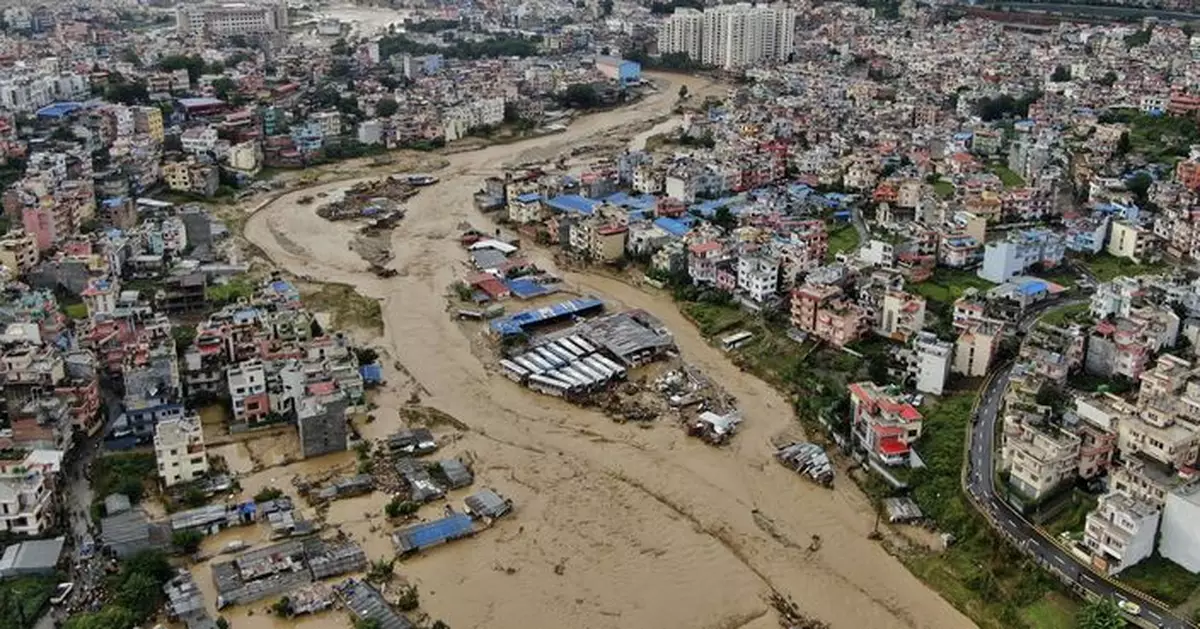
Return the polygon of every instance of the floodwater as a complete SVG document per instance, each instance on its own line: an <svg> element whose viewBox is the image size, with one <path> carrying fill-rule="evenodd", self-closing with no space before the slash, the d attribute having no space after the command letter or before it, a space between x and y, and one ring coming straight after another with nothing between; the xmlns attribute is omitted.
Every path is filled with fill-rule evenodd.
<svg viewBox="0 0 1200 629"><path fill-rule="evenodd" d="M671 86L625 109L580 118L565 133L450 156L439 183L409 201L409 212L394 233L396 278L376 279L347 247L351 227L315 219L315 206L297 205L298 192L267 205L247 222L245 234L280 266L298 275L352 284L363 294L382 301L386 332L373 342L410 374L388 373L394 383L378 400L377 420L361 427L368 438L386 435L400 424L396 410L413 390L422 391L422 403L451 414L470 427L452 446L475 457L478 486L490 486L515 500L516 514L476 537L444 546L399 565L398 572L419 586L422 610L454 627L522 628L727 627L763 628L777 624L763 597L772 589L792 597L803 611L840 627L956 629L974 625L904 569L900 563L867 538L875 519L867 498L846 478L832 491L815 487L772 461L770 437L798 432L788 400L762 381L740 371L683 319L667 296L649 294L616 280L572 272L564 276L581 291L653 313L671 327L684 356L738 398L745 418L744 430L728 447L716 449L685 437L676 425L665 423L648 429L616 424L601 414L529 392L488 370L474 350L480 340L448 317L444 294L463 271L465 255L456 240L459 222L488 226L471 203L483 177L499 173L504 164L542 158L670 112L678 85ZM384 497L354 499L330 508L330 520L346 519L356 538L374 536L367 554L388 553L387 526L377 514ZM698 96L723 88L697 78L665 77ZM342 626L344 614L326 614L330 628ZM813 534L824 540L819 551L807 550ZM325 185L327 192L350 186L352 182ZM436 518L436 504L421 514Z"/></svg>

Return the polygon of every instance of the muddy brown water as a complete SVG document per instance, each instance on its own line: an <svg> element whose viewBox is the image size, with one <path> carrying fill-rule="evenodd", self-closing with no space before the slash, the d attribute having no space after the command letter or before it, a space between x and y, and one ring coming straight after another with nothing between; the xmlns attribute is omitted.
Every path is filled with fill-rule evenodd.
<svg viewBox="0 0 1200 629"><path fill-rule="evenodd" d="M625 109L583 117L562 134L450 156L439 182L410 201L408 215L393 234L395 278L378 279L349 247L351 226L316 218L315 207L296 204L298 197L346 189L354 180L287 195L259 210L246 224L245 236L281 267L299 276L353 284L361 294L381 300L386 332L373 341L410 373L381 395L375 422L361 426L368 437L384 436L400 425L396 409L417 385L427 392L421 401L455 416L469 427L449 452L469 452L477 459L478 486L491 486L515 500L516 514L482 534L401 563L397 571L420 587L422 610L456 628L775 627L764 596L772 588L794 598L804 611L840 627L956 629L975 626L867 537L875 521L869 502L848 480L832 491L817 488L772 462L770 437L797 429L788 401L766 383L744 373L702 339L666 296L652 295L613 279L577 273L564 274L577 288L623 306L645 308L670 326L684 355L738 398L745 416L744 430L727 448L715 449L686 438L674 425L662 424L649 430L614 423L599 413L534 394L490 372L472 349L480 342L446 315L446 287L463 274L465 254L456 241L458 223L489 224L473 207L472 196L485 176L500 173L504 164L552 157L576 144L619 132L625 126L671 112L680 81L699 97L724 90L704 80L671 76L662 92ZM377 515L387 497L379 495L335 504L328 517L365 543L372 558L389 554L388 525ZM345 614L334 612L287 626L321 629L346 626ZM819 552L807 550L813 534L824 539ZM290 477L290 470L270 469L262 476ZM431 505L421 515L436 518L441 505ZM203 582L211 580L203 565L196 576Z"/></svg>

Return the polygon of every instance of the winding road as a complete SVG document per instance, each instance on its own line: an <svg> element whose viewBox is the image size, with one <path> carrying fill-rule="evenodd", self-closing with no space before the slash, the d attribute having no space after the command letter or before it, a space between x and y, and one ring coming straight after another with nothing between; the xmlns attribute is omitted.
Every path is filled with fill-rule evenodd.
<svg viewBox="0 0 1200 629"><path fill-rule="evenodd" d="M1017 510L997 494L994 473L996 423L1004 393L1008 385L1013 365L1010 361L997 367L988 378L980 397L969 438L968 468L965 483L971 501L994 527L1003 534L1023 552L1031 556L1042 565L1063 577L1073 588L1097 597L1107 597L1134 602L1141 606L1141 615L1131 620L1141 626L1183 629L1195 626L1172 613L1170 609L1159 601L1119 584L1098 572L1029 521ZM1028 331L1046 311L1052 308L1082 303L1083 299L1046 301L1025 315L1018 325L1022 334Z"/></svg>

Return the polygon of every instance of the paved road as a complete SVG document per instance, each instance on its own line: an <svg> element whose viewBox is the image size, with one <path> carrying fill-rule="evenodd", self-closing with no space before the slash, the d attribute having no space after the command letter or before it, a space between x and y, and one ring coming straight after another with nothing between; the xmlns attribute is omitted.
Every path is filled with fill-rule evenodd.
<svg viewBox="0 0 1200 629"><path fill-rule="evenodd" d="M1019 547L1042 563L1065 575L1078 586L1096 595L1136 602L1142 607L1140 620L1149 622L1153 626L1175 629L1185 629L1192 626L1186 621L1172 614L1170 610L1149 599L1121 590L1102 578L1086 564L1037 530L1006 502L998 497L994 483L994 463L996 422L1002 398L1007 387L1013 364L1009 363L1001 366L993 374L982 394L969 439L969 463L967 483L968 490L993 526L1017 541ZM1019 323L1020 332L1027 332L1042 314L1049 308L1083 302L1081 299L1050 301L1027 314Z"/></svg>

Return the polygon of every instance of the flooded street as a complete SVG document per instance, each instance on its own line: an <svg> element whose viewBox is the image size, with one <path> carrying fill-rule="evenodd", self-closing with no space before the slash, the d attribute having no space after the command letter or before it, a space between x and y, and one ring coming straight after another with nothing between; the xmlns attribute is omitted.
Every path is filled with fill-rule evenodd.
<svg viewBox="0 0 1200 629"><path fill-rule="evenodd" d="M419 585L422 610L456 628L662 627L761 628L777 626L764 597L772 588L794 598L801 609L838 627L957 629L974 625L914 577L867 536L875 521L866 497L846 478L833 491L817 488L772 461L771 436L798 431L789 402L767 384L739 370L680 315L668 296L652 295L616 280L572 272L563 276L581 292L651 312L670 327L685 358L738 398L746 421L732 445L718 450L686 437L677 426L664 423L649 429L616 424L601 414L533 393L487 370L474 349L480 344L445 312L447 287L462 275L466 257L456 238L461 221L485 227L491 224L474 209L471 198L484 177L500 173L504 164L544 158L672 111L681 82L692 94L721 93L704 79L673 77L660 93L624 109L580 118L565 133L449 156L450 166L437 173L442 181L408 201L409 212L392 236L398 277L377 279L348 247L353 227L316 218L314 205L296 204L301 196L344 189L355 182L334 183L284 196L249 218L244 234L278 265L302 277L349 284L382 303L385 333L374 341L386 354L391 387L380 399L375 422L359 426L370 437L382 437L398 428L397 409L413 390L423 390L421 402L455 416L470 428L448 451L473 455L478 487L491 486L515 501L515 515L482 534L398 564L397 573ZM328 516L365 543L371 559L391 552L380 511L383 495L334 503ZM291 627L344 627L344 614L329 614ZM813 534L824 539L820 551L807 550ZM402 363L412 381L391 369L392 360ZM250 477L246 490L267 484Z"/></svg>

